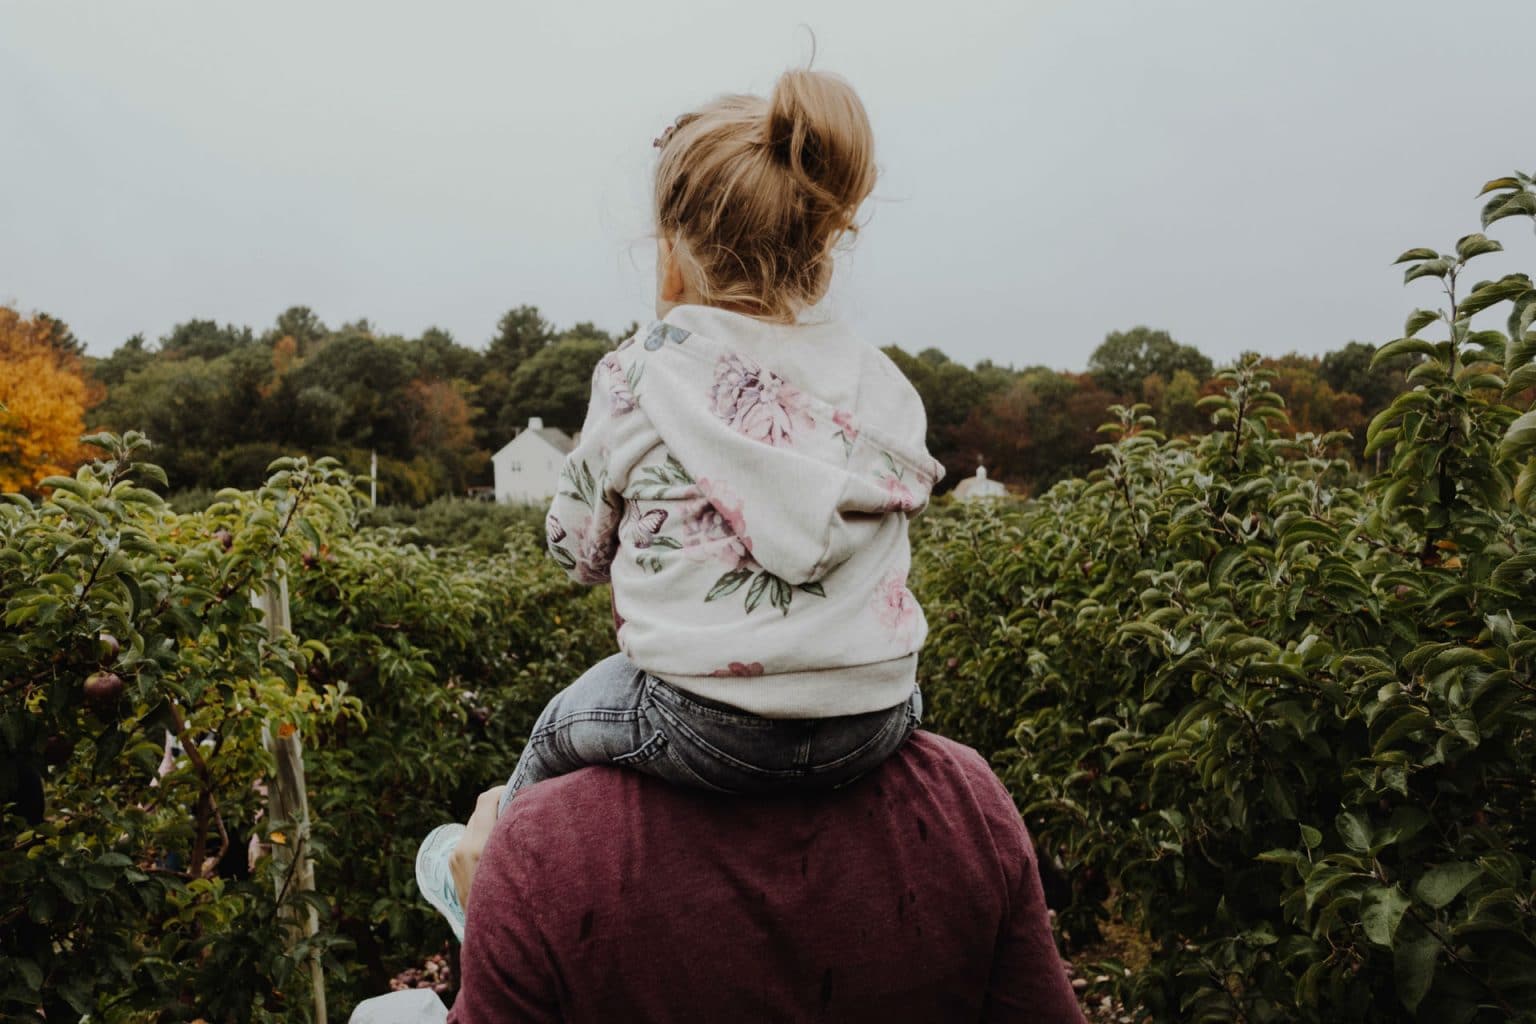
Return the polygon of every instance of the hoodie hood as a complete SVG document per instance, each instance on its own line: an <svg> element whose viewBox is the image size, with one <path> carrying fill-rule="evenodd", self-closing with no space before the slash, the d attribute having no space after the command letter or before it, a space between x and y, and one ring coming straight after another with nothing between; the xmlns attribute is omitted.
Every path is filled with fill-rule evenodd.
<svg viewBox="0 0 1536 1024"><path fill-rule="evenodd" d="M925 449L926 421L920 397L890 360L837 322L781 326L713 308L683 305L641 331L614 354L631 386L643 387L645 412L662 442L761 566L794 586L816 583L871 540L886 515L896 512L911 516L923 509L944 469Z"/></svg>

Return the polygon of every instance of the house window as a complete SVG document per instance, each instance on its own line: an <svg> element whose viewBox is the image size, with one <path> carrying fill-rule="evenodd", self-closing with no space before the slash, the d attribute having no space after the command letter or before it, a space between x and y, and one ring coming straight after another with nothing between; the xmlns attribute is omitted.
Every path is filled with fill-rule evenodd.
<svg viewBox="0 0 1536 1024"><path fill-rule="evenodd" d="M521 467L520 462L513 461L509 463L509 471L514 472L521 472Z"/></svg>

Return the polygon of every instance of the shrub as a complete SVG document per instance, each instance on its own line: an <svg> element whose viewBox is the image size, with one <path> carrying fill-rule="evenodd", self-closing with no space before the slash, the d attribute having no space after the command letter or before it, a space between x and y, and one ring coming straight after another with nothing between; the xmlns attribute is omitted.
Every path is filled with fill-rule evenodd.
<svg viewBox="0 0 1536 1024"><path fill-rule="evenodd" d="M364 510L361 519L363 526L401 528L400 537L410 543L441 548L457 547L487 555L502 553L508 546L508 530L518 529L542 531L544 509L526 505L497 503L460 498L439 498L420 508L390 505Z"/></svg>
<svg viewBox="0 0 1536 1024"><path fill-rule="evenodd" d="M1346 437L1279 436L1284 410L1256 361L1222 372L1226 391L1204 400L1218 431L1194 443L1164 440L1143 408L1118 410L1101 471L1059 485L1028 506L947 509L924 524L915 585L934 623L924 676L938 726L990 752L1048 855L1060 859L1075 887L1062 923L1080 941L1108 905L1144 930L1158 948L1148 969L1126 981L1127 995L1161 1019L1215 1021L1508 1020L1536 1007L1536 586L1536 525L1531 516L1536 414L1504 404L1532 382L1536 293L1522 274L1461 290L1457 281L1470 261L1498 244L1471 234L1450 254L1410 250L1408 277L1442 280L1449 304L1441 314L1416 311L1378 359L1416 354L1407 390L1370 425L1367 451L1391 445L1391 468L1363 487L1335 453ZM1536 214L1528 177L1490 183L1497 202ZM1471 330L1471 316L1504 303L1507 331ZM1417 337L1437 319L1447 328L1442 342Z"/></svg>
<svg viewBox="0 0 1536 1024"><path fill-rule="evenodd" d="M190 1010L242 1019L289 1019L308 996L299 965L309 948L287 949L269 860L245 871L243 845L262 805L254 783L268 770L259 732L264 724L314 728L334 720L349 703L299 683L315 649L286 637L269 639L251 595L280 562L346 520L346 491L329 466L285 459L260 491L233 495L198 515L176 516L133 476L165 483L159 469L138 462L146 441L133 434L90 438L108 457L45 483L52 495L36 506L11 495L0 507L0 796L4 840L0 853L0 1014L8 1018L43 1010L51 1021L92 1013L108 1020L192 1017ZM174 737L185 754L167 753L166 736Z"/></svg>
<svg viewBox="0 0 1536 1024"><path fill-rule="evenodd" d="M386 989L391 976L448 940L447 927L414 891L414 847L433 825L468 815L477 792L506 778L536 715L550 695L609 650L611 631L606 595L574 585L542 554L542 530L521 522L494 555L416 547L387 530L357 532L351 482L330 463L280 458L266 484L254 492L221 491L204 511L178 515L134 478L163 483L163 473L140 460L148 443L134 434L93 438L108 454L70 478L50 478L51 496L37 504L11 495L0 512L0 806L6 838L0 848L0 1017L130 1019L302 1020L309 1015L308 971L299 970L312 950L323 952L332 1013ZM266 848L307 840L297 828L267 818L263 786L274 770L260 736L264 728L298 728L305 747L318 894L302 897L267 855L247 864L248 839ZM294 635L270 637L252 590L280 574L289 581ZM294 946L280 908L303 899L323 909L320 935ZM183 753L165 751L167 730Z"/></svg>

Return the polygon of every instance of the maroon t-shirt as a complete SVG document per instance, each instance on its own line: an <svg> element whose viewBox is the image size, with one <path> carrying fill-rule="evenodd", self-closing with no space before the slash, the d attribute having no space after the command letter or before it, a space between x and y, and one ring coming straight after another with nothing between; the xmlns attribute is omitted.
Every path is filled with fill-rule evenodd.
<svg viewBox="0 0 1536 1024"><path fill-rule="evenodd" d="M631 771L595 767L529 787L512 802L487 844L474 879L462 956L462 985L450 1024L504 1022L723 1021L1081 1021L1081 1016L1050 935L1033 848L1011 799L978 753L945 739L920 731L877 772L839 792L759 798L724 796L678 788Z"/></svg>

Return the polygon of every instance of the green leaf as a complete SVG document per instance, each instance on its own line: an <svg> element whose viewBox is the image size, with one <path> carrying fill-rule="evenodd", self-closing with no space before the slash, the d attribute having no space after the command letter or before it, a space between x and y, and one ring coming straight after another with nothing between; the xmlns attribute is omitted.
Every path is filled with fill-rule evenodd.
<svg viewBox="0 0 1536 1024"><path fill-rule="evenodd" d="M1478 195L1481 196L1493 191L1498 191L1521 188L1520 183L1517 179L1510 177L1504 177L1491 180L1484 184Z"/></svg>
<svg viewBox="0 0 1536 1024"><path fill-rule="evenodd" d="M1320 830L1310 825L1302 824L1300 827L1300 833L1305 846L1309 849L1315 849L1323 842L1323 836Z"/></svg>
<svg viewBox="0 0 1536 1024"><path fill-rule="evenodd" d="M1536 459L1532 459L1526 463L1519 473L1513 492L1514 501L1520 507L1536 511Z"/></svg>
<svg viewBox="0 0 1536 1024"><path fill-rule="evenodd" d="M710 602L729 595L733 593L752 578L753 571L749 568L742 567L728 572L719 577L703 600Z"/></svg>
<svg viewBox="0 0 1536 1024"><path fill-rule="evenodd" d="M1371 829L1368 818L1360 811L1344 811L1335 818L1335 825L1346 846L1357 852L1369 852L1371 844Z"/></svg>
<svg viewBox="0 0 1536 1024"><path fill-rule="evenodd" d="M798 586L801 591L811 595L826 598L826 593L823 584L818 581L805 583Z"/></svg>
<svg viewBox="0 0 1536 1024"><path fill-rule="evenodd" d="M1160 643L1166 642L1166 631L1151 623L1140 621L1133 621L1122 624L1119 628L1119 633L1123 636L1139 636Z"/></svg>
<svg viewBox="0 0 1536 1024"><path fill-rule="evenodd" d="M1224 581L1231 569L1245 553L1245 548L1235 545L1231 545L1221 549L1212 560L1210 564L1209 581L1212 585L1217 585Z"/></svg>
<svg viewBox="0 0 1536 1024"><path fill-rule="evenodd" d="M1440 312L1430 310L1418 309L1409 315L1404 327L1404 337L1411 337L1428 325L1440 318Z"/></svg>
<svg viewBox="0 0 1536 1024"><path fill-rule="evenodd" d="M793 590L787 582L775 575L770 575L770 602L773 607L780 609L782 613L787 615L793 596Z"/></svg>
<svg viewBox="0 0 1536 1024"><path fill-rule="evenodd" d="M1432 277L1443 278L1451 271L1454 262L1445 256L1434 259L1428 260L1409 269L1405 272L1404 279L1405 284L1422 277Z"/></svg>
<svg viewBox="0 0 1536 1024"><path fill-rule="evenodd" d="M1465 887L1482 874L1482 868L1474 863L1459 862L1440 865L1432 868L1423 875L1416 884L1414 890L1416 896L1429 906L1438 910L1449 904Z"/></svg>
<svg viewBox="0 0 1536 1024"><path fill-rule="evenodd" d="M1412 902L1397 885L1390 887L1377 887L1367 891L1362 900L1362 925L1368 939L1377 945L1390 947L1405 912Z"/></svg>
<svg viewBox="0 0 1536 1024"><path fill-rule="evenodd" d="M746 611L750 613L759 605L773 577L766 570L759 573L753 581L748 591L745 601Z"/></svg>
<svg viewBox="0 0 1536 1024"><path fill-rule="evenodd" d="M1408 250L1401 254L1397 259L1393 261L1394 265L1409 262L1414 262L1439 258L1439 253L1432 249L1420 247Z"/></svg>
<svg viewBox="0 0 1536 1024"><path fill-rule="evenodd" d="M1441 947L1439 941L1415 921L1399 928L1393 944L1394 976L1399 999L1410 1012L1415 1011L1429 991L1433 982L1437 959Z"/></svg>
<svg viewBox="0 0 1536 1024"><path fill-rule="evenodd" d="M1518 298L1531 288L1531 281L1525 274L1507 276L1496 281L1479 283L1458 305L1457 310L1458 319L1470 316L1500 302Z"/></svg>
<svg viewBox="0 0 1536 1024"><path fill-rule="evenodd" d="M1321 864L1314 868L1307 877L1304 887L1306 908L1310 911L1325 893L1351 876L1351 872L1343 868L1326 864Z"/></svg>
<svg viewBox="0 0 1536 1024"><path fill-rule="evenodd" d="M1504 398L1512 398L1529 388L1536 387L1536 362L1530 362L1521 366L1511 374L1504 389Z"/></svg>
<svg viewBox="0 0 1536 1024"><path fill-rule="evenodd" d="M1434 357L1436 353L1435 344L1423 339L1404 337L1388 343L1378 348L1371 361L1371 368L1374 369L1382 363L1398 356L1416 354Z"/></svg>
<svg viewBox="0 0 1536 1024"><path fill-rule="evenodd" d="M1536 217L1536 193L1526 192L1519 192L1508 195L1497 196L1484 206L1481 217L1483 227L1487 227L1497 221L1511 216L1524 215Z"/></svg>
<svg viewBox="0 0 1536 1024"><path fill-rule="evenodd" d="M40 990L43 980L43 972L34 961L24 958L19 958L11 962L22 978L23 982L32 993Z"/></svg>
<svg viewBox="0 0 1536 1024"><path fill-rule="evenodd" d="M1501 458L1520 458L1536 449L1536 408L1523 414L1509 426L1500 444L1499 453Z"/></svg>
<svg viewBox="0 0 1536 1024"><path fill-rule="evenodd" d="M1489 239L1481 233L1474 233L1462 237L1456 244L1457 253L1462 263L1478 255L1491 252L1501 251L1503 247L1499 242Z"/></svg>

